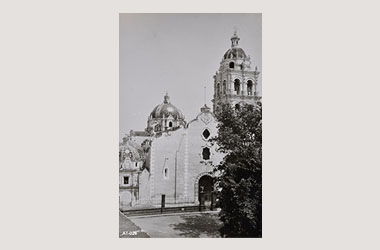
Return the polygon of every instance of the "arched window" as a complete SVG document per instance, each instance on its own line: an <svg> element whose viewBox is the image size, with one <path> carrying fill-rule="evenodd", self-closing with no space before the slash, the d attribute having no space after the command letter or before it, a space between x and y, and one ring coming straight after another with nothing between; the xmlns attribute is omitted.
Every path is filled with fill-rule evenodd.
<svg viewBox="0 0 380 250"><path fill-rule="evenodd" d="M164 178L167 179L168 177L168 168L165 168L164 171Z"/></svg>
<svg viewBox="0 0 380 250"><path fill-rule="evenodd" d="M203 148L202 153L202 158L205 160L209 160L210 158L210 149L208 147L204 147L206 148Z"/></svg>
<svg viewBox="0 0 380 250"><path fill-rule="evenodd" d="M220 92L220 85L218 82L217 86L216 95L219 96Z"/></svg>
<svg viewBox="0 0 380 250"><path fill-rule="evenodd" d="M248 80L247 85L247 89L248 95L252 95L253 94L252 90L253 84L251 80Z"/></svg>
<svg viewBox="0 0 380 250"><path fill-rule="evenodd" d="M230 62L229 64L229 68L234 69L234 62Z"/></svg>
<svg viewBox="0 0 380 250"><path fill-rule="evenodd" d="M173 125L171 121L169 123L169 127L172 127Z"/></svg>
<svg viewBox="0 0 380 250"><path fill-rule="evenodd" d="M203 131L202 135L205 140L209 140L207 139L209 138L211 134L209 130L207 128Z"/></svg>
<svg viewBox="0 0 380 250"><path fill-rule="evenodd" d="M240 80L239 79L235 79L234 84L234 89L236 92L236 94L240 94Z"/></svg>
<svg viewBox="0 0 380 250"><path fill-rule="evenodd" d="M223 94L226 94L226 80L224 80L223 83Z"/></svg>

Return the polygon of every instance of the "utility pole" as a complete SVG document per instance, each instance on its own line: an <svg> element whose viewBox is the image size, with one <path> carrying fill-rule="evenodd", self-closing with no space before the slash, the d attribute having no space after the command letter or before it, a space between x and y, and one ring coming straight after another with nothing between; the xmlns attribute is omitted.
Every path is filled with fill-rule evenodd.
<svg viewBox="0 0 380 250"><path fill-rule="evenodd" d="M204 86L204 103L206 106L206 86Z"/></svg>
<svg viewBox="0 0 380 250"><path fill-rule="evenodd" d="M176 201L177 193L176 195L177 187L177 158L178 150L176 150L175 161L175 182L174 195L175 203L176 205Z"/></svg>

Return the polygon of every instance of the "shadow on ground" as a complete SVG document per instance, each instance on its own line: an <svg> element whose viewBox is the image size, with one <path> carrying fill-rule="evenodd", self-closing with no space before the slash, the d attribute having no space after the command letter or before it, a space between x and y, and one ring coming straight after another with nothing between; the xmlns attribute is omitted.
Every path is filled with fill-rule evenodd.
<svg viewBox="0 0 380 250"><path fill-rule="evenodd" d="M217 214L210 214L204 213L206 214L189 215L191 216L185 215L180 217L185 221L180 223L175 224L171 224L174 230L180 231L179 235L187 237L197 238L200 237L220 237L219 229L222 225L219 219Z"/></svg>

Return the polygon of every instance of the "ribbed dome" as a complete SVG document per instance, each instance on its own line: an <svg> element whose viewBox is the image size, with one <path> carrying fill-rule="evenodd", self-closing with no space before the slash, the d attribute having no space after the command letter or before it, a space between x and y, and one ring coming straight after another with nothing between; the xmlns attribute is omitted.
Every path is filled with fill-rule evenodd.
<svg viewBox="0 0 380 250"><path fill-rule="evenodd" d="M224 59L243 59L247 57L247 56L243 49L239 47L239 42L240 38L236 35L236 29L232 37L231 38L231 47L229 50L228 49L224 55Z"/></svg>
<svg viewBox="0 0 380 250"><path fill-rule="evenodd" d="M161 104L156 106L150 114L152 118L163 118L163 116L167 117L171 115L175 120L178 119L184 119L184 117L181 111L169 102L169 96L166 94L164 98L164 102Z"/></svg>
<svg viewBox="0 0 380 250"><path fill-rule="evenodd" d="M230 58L234 59L241 58L243 59L247 57L247 56L243 49L235 47L228 49L227 51L224 55L224 59L228 59Z"/></svg>

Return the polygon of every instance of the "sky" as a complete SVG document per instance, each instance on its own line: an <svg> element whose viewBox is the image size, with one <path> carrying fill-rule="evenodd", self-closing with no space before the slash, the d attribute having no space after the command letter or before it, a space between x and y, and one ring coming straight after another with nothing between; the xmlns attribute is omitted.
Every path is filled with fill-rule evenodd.
<svg viewBox="0 0 380 250"><path fill-rule="evenodd" d="M142 131L146 128L148 116L154 107L162 103L165 93L169 94L171 103L181 110L187 122L195 118L204 104L212 108L213 88L213 76L218 69L223 55L231 46L230 39L236 29L240 38L239 45L251 58L251 65L253 69L256 65L261 73L259 80L258 88L261 95L262 59L262 45L261 14L225 14L120 14L119 19L119 137L121 138L131 130Z"/></svg>

